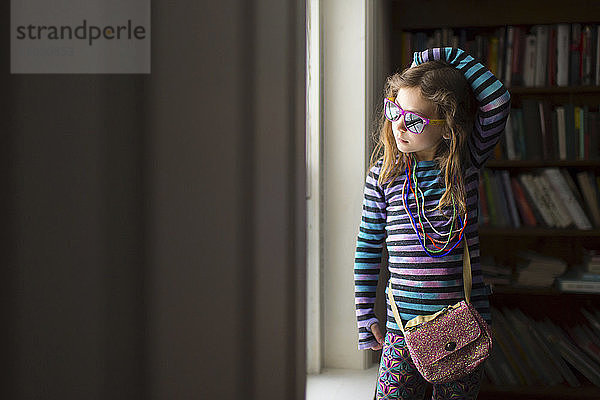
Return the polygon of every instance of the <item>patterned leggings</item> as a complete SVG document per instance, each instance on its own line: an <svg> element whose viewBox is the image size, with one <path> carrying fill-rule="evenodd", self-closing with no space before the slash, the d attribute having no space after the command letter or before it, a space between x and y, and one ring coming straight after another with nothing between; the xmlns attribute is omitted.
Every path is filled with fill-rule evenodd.
<svg viewBox="0 0 600 400"><path fill-rule="evenodd" d="M388 332L385 338L379 370L376 396L376 400L420 400L424 399L426 388L429 383L418 372L412 360L405 344L403 336ZM457 399L475 400L479 392L483 368L483 364L473 372L462 379L444 384L433 384L433 400Z"/></svg>

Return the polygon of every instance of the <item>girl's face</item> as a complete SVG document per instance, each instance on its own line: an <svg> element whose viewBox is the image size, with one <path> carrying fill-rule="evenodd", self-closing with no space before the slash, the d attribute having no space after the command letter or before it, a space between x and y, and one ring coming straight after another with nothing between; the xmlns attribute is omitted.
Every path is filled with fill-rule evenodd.
<svg viewBox="0 0 600 400"><path fill-rule="evenodd" d="M391 122L393 134L398 148L402 153L414 153L418 160L433 160L437 146L444 136L445 130L445 126L427 124L421 134L415 134L407 130L404 124L404 115L397 121ZM438 119L439 117L435 111L435 105L430 101L423 98L418 87L407 87L399 89L395 101L404 110L413 112L430 119Z"/></svg>

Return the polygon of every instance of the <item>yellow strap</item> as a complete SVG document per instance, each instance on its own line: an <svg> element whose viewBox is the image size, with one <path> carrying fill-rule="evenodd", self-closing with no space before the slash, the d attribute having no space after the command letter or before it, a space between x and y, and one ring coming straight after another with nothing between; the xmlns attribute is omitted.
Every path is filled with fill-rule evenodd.
<svg viewBox="0 0 600 400"><path fill-rule="evenodd" d="M472 286L472 278L471 269L470 254L468 248L466 237L464 238L463 269L463 282L465 297L466 302L469 303ZM391 278L388 285L388 299L397 324L400 328L404 335L404 328L392 293Z"/></svg>

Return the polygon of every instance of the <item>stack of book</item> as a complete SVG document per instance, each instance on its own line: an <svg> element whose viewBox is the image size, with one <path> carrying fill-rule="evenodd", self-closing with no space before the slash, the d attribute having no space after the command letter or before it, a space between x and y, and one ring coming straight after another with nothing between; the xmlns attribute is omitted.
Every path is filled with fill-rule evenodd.
<svg viewBox="0 0 600 400"><path fill-rule="evenodd" d="M593 250L584 249L583 262L581 265L576 265L564 274L556 279L556 286L558 290L565 292L588 293L600 293L600 254Z"/></svg>
<svg viewBox="0 0 600 400"><path fill-rule="evenodd" d="M583 260L584 269L590 272L596 273L600 273L600 254L596 250L584 249L584 253Z"/></svg>
<svg viewBox="0 0 600 400"><path fill-rule="evenodd" d="M543 168L532 172L523 172L511 177L508 171L484 169L480 183L480 224L484 226L518 228L522 226L554 228L575 228L583 230L590 230L595 226L600 228L599 181L590 171L582 171L575 174L578 185L567 170L555 168Z"/></svg>
<svg viewBox="0 0 600 400"><path fill-rule="evenodd" d="M564 274L567 268L567 263L560 259L553 257L541 255L531 251L522 251L517 253L517 257L516 268L518 277L515 283L519 286L528 287L551 287L554 283L556 278Z"/></svg>
<svg viewBox="0 0 600 400"><path fill-rule="evenodd" d="M516 385L539 386L552 386L566 382L569 386L576 387L582 386L581 376L596 386L600 386L600 314L597 310L589 311L584 309L580 311L588 318L589 324L581 324L563 329L554 322L547 318L542 321L533 320L518 309L501 309L492 308L492 326L494 341L492 354L484 366L486 375L492 383L498 386Z"/></svg>
<svg viewBox="0 0 600 400"><path fill-rule="evenodd" d="M502 139L495 153L496 159L521 160L574 160L578 159L593 160L600 160L600 119L599 112L586 105L578 105L571 103L560 104L552 106L548 99L522 98L522 108L512 108L506 126L506 134Z"/></svg>
<svg viewBox="0 0 600 400"><path fill-rule="evenodd" d="M556 285L557 289L563 292L588 293L600 293L600 273L588 271L584 265L578 265L571 268L564 274L556 278Z"/></svg>
<svg viewBox="0 0 600 400"><path fill-rule="evenodd" d="M488 256L481 256L481 267L482 269L484 282L492 286L504 286L513 284L512 270L509 266L503 265L495 262L493 258Z"/></svg>
<svg viewBox="0 0 600 400"><path fill-rule="evenodd" d="M427 31L410 32L406 31L401 33L401 64L409 67L413 52L433 47L445 46L461 48L486 65L507 86L519 86L532 87L555 86L600 85L600 32L598 24L562 23L558 24L527 26L508 26L489 29L487 33L479 30L474 35L468 29L438 29Z"/></svg>

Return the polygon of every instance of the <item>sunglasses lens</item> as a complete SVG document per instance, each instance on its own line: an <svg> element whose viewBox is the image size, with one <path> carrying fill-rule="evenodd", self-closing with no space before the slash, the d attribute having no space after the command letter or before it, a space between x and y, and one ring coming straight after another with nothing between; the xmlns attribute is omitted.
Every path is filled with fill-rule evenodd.
<svg viewBox="0 0 600 400"><path fill-rule="evenodd" d="M385 101L384 110L385 116L388 120L393 121L395 121L399 119L401 114L400 109L396 104L390 101Z"/></svg>
<svg viewBox="0 0 600 400"><path fill-rule="evenodd" d="M418 134L422 133L424 129L425 125L425 121L419 116L409 112L405 113L404 123L408 131Z"/></svg>

